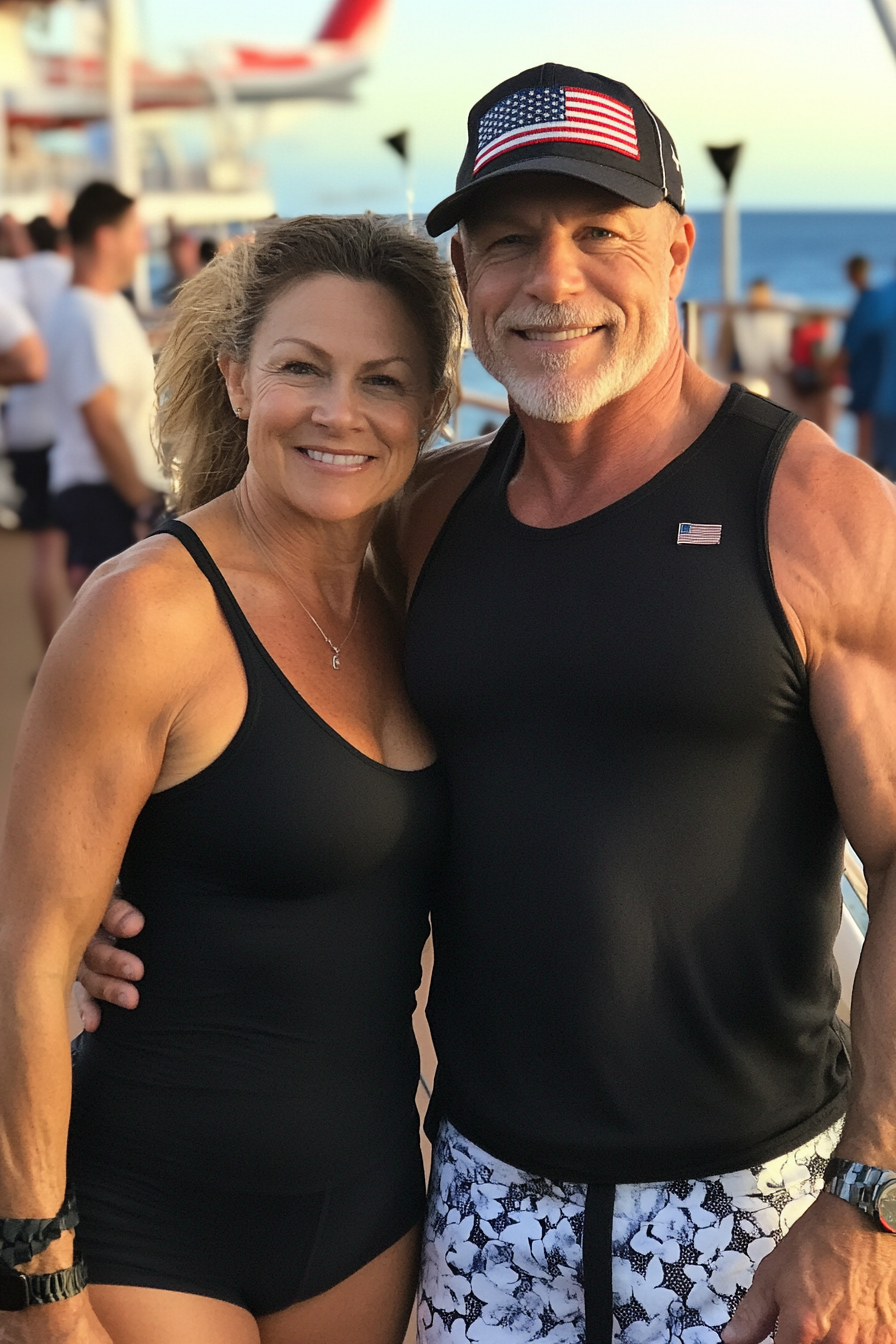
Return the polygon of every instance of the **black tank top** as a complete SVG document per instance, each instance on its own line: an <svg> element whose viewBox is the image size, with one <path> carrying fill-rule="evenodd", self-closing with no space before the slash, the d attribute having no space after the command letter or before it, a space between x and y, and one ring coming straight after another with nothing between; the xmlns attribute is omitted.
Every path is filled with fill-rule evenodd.
<svg viewBox="0 0 896 1344"><path fill-rule="evenodd" d="M441 764L414 772L387 768L355 749L309 707L260 643L204 546L192 529L176 521L159 529L178 537L209 581L239 650L248 684L248 704L242 724L222 754L199 774L148 799L135 823L122 868L123 891L146 915L145 930L128 945L146 961L137 1012L106 1007L99 1033L85 1039L77 1075L72 1138L76 1167L102 1160L115 1145L152 1155L155 1169L180 1182L207 1169L253 1189L314 1189L381 1159L401 1144L418 1145L416 1094L419 1060L411 1022L430 902L446 834L446 792Z"/></svg>
<svg viewBox="0 0 896 1344"><path fill-rule="evenodd" d="M797 417L735 386L704 434L645 485L591 517L549 530L523 525L509 511L505 494L524 446L517 420L507 420L428 557L409 612L405 669L411 694L446 763L453 803L446 887L434 910L435 968L429 1013L439 1064L433 1109L498 1158L559 1179L638 1182L725 1173L778 1156L822 1130L844 1112L848 1065L835 1014L840 988L831 950L839 924L843 837L819 743L810 719L806 671L774 588L767 544L767 504L778 461ZM721 525L719 544L692 544L681 524Z"/></svg>

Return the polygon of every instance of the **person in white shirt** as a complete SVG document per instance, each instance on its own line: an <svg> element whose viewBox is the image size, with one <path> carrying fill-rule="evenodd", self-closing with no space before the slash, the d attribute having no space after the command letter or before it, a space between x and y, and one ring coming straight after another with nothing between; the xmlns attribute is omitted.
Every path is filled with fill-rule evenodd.
<svg viewBox="0 0 896 1344"><path fill-rule="evenodd" d="M73 284L57 299L47 322L46 336L50 357L49 381L57 436L50 458L50 484L56 517L69 536L68 564L70 584L76 591L95 567L130 546L162 509L165 481L157 464L150 433L154 407L152 356L147 339L129 302L119 291L131 282L144 239L134 201L109 183L94 182L80 191L68 218L74 265Z"/></svg>
<svg viewBox="0 0 896 1344"><path fill-rule="evenodd" d="M71 595L66 574L67 535L54 524L49 489L49 454L55 439L55 425L49 391L45 381L12 387L5 408L6 449L22 499L18 509L22 528L33 535L30 587L32 604L44 646L48 645L70 607ZM20 288L24 303L39 331L45 330L47 317L59 295L71 282L72 260L61 253L62 233L45 217L37 217L25 226L7 217L4 230L19 271Z"/></svg>
<svg viewBox="0 0 896 1344"><path fill-rule="evenodd" d="M46 353L35 324L23 306L0 293L0 387L8 387L21 383L30 383L40 380L46 372Z"/></svg>

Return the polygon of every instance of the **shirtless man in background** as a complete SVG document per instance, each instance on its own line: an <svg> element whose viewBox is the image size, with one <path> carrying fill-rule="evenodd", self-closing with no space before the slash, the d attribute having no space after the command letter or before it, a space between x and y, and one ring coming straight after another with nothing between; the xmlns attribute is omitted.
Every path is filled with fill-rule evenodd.
<svg viewBox="0 0 896 1344"><path fill-rule="evenodd" d="M673 140L644 102L625 85L576 69L545 64L502 83L475 105L457 191L429 215L432 234L460 225L452 246L478 358L508 389L512 415L495 437L429 455L392 521L410 585L406 670L411 697L434 734L451 779L455 832L443 899L433 913L435 968L428 1012L440 1065L427 1127L436 1141L417 1324L421 1341L689 1344L761 1344L777 1326L776 1344L896 1344L896 990L891 973L896 942L896 500L891 487L807 422L704 374L683 352L675 310L694 240ZM836 1012L838 989L833 964L844 828L866 867L871 921L853 996L852 1079ZM101 998L133 1008L142 967L126 950L95 943L85 984ZM127 937L141 921L129 906L113 905L108 930Z"/></svg>

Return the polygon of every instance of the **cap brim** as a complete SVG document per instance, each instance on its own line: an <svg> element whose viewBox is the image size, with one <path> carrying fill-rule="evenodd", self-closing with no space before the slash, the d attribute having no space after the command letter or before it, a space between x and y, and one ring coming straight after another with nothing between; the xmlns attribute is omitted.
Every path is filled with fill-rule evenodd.
<svg viewBox="0 0 896 1344"><path fill-rule="evenodd" d="M453 227L462 219L470 201L481 194L494 181L514 175L537 172L550 173L578 179L606 189L634 204L649 208L659 203L663 198L662 189L631 173L610 166L558 156L523 161L492 171L446 198L431 210L426 219L426 228L431 237L436 237Z"/></svg>

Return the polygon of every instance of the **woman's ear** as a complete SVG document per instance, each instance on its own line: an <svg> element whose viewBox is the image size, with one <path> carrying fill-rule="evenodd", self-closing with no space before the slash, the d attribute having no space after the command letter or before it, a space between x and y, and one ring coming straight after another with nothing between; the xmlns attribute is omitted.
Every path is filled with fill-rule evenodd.
<svg viewBox="0 0 896 1344"><path fill-rule="evenodd" d="M235 414L244 419L248 419L249 411L249 399L245 386L246 367L225 353L218 356L217 362L225 381L230 401Z"/></svg>

